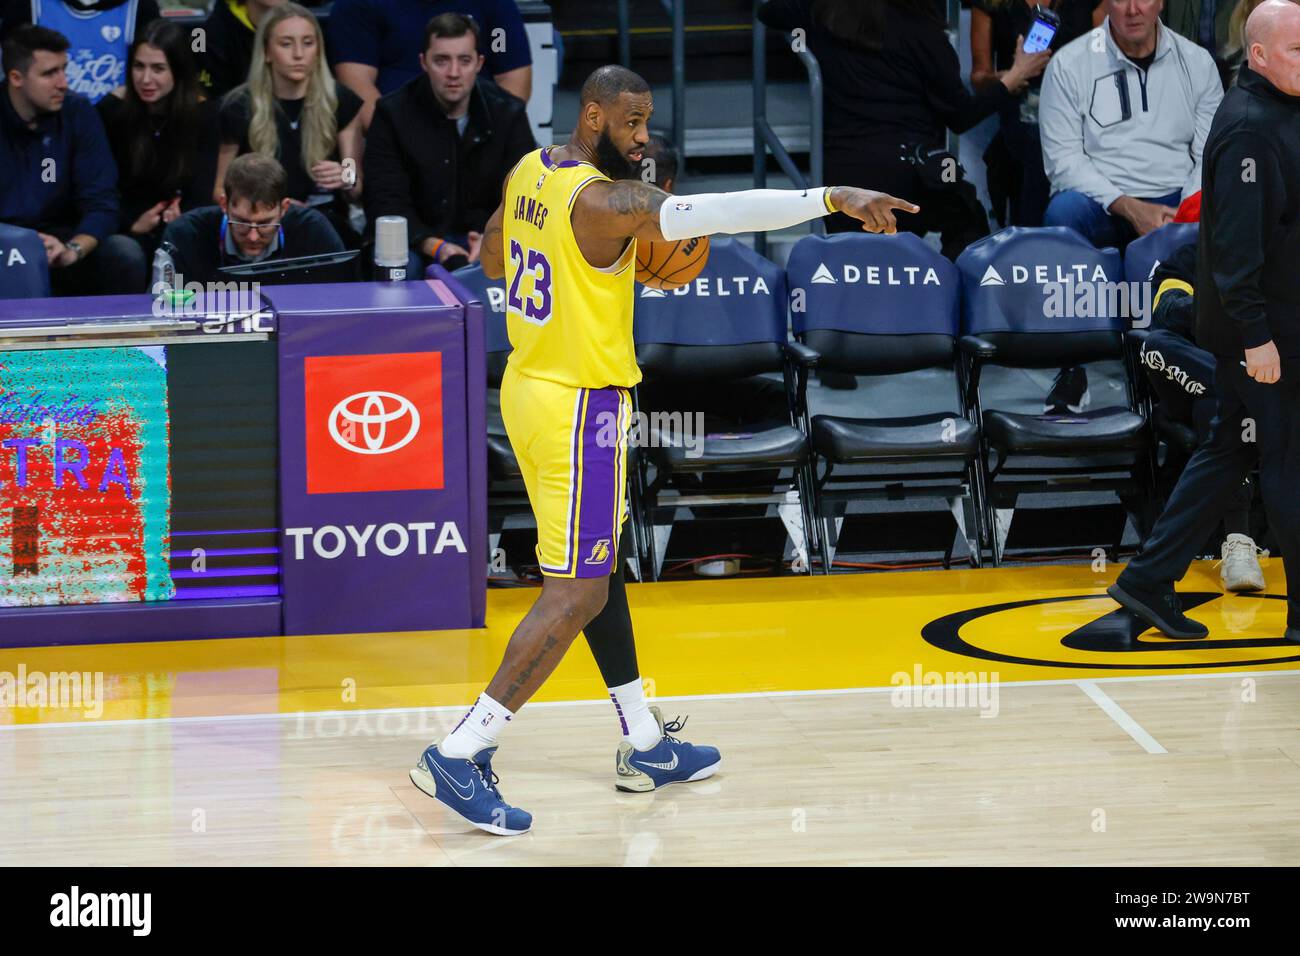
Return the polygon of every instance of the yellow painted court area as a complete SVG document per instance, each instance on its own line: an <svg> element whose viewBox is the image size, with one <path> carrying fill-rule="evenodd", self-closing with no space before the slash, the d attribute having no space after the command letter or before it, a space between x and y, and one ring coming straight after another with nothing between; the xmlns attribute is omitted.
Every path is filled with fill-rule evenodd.
<svg viewBox="0 0 1300 956"><path fill-rule="evenodd" d="M896 674L956 674L1006 682L1298 668L1300 647L1280 640L1286 622L1281 560L1264 560L1269 586L1266 596L1223 595L1213 564L1197 564L1179 589L1210 595L1191 615L1212 629L1208 642L1173 642L1148 631L1131 639L1116 638L1117 606L1103 594L1118 568L1098 574L1086 565L843 575L831 577L674 582L629 586L640 666L652 697L779 692L891 686ZM516 624L536 596L533 589L489 591L487 630L245 639L0 650L0 673L103 672L102 720L314 712L468 705L488 681ZM607 694L581 637L536 701L603 700ZM88 719L79 707L32 705L0 708L0 723L61 723Z"/></svg>

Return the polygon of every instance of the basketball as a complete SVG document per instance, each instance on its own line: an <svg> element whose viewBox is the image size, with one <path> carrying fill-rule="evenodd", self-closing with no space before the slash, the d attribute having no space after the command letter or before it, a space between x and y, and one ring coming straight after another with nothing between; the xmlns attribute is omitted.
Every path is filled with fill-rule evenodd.
<svg viewBox="0 0 1300 956"><path fill-rule="evenodd" d="M677 288L688 283L697 277L707 263L710 239L706 236L676 241L648 242L637 241L637 265L636 280L644 285L661 290Z"/></svg>

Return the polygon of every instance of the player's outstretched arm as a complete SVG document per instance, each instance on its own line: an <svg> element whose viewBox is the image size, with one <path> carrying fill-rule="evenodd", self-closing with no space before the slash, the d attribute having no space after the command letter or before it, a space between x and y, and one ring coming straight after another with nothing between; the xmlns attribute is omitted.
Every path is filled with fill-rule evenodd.
<svg viewBox="0 0 1300 956"><path fill-rule="evenodd" d="M480 247L480 263L486 278L496 280L504 277L503 219L503 206L499 205L485 225Z"/></svg>
<svg viewBox="0 0 1300 956"><path fill-rule="evenodd" d="M604 238L632 237L654 241L683 239L714 234L738 234L787 228L839 211L861 221L865 231L890 234L897 232L896 211L919 213L919 206L883 193L852 187L822 187L805 190L756 189L735 192L671 196L650 185L636 181L595 182L581 192L573 214L574 223L583 233Z"/></svg>

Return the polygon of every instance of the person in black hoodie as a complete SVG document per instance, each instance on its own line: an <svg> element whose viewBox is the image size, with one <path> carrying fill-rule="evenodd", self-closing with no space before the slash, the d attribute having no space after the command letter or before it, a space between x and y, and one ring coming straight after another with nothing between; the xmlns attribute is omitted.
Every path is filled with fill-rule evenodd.
<svg viewBox="0 0 1300 956"><path fill-rule="evenodd" d="M1248 61L1218 110L1205 146L1197 283L1196 341L1216 356L1215 387L1219 399L1210 439L1195 452L1142 553L1130 563L1107 593L1142 620L1170 637L1201 638L1209 629L1185 616L1173 587L1221 516L1223 505L1259 456L1263 498L1272 530L1282 552L1288 581L1300 581L1300 498L1294 492L1300 477L1300 238L1300 5L1283 0L1267 0L1250 15L1246 29ZM1285 639L1300 643L1300 587L1290 588Z"/></svg>
<svg viewBox="0 0 1300 956"><path fill-rule="evenodd" d="M453 269L477 261L482 230L501 200L502 183L521 157L536 148L523 101L478 76L484 62L477 25L467 16L451 13L434 17L427 26L420 62L425 73L379 100L367 139L364 166L366 182L365 207L371 230L379 216L403 216L407 221L411 253L407 277L420 278L426 265L435 261Z"/></svg>

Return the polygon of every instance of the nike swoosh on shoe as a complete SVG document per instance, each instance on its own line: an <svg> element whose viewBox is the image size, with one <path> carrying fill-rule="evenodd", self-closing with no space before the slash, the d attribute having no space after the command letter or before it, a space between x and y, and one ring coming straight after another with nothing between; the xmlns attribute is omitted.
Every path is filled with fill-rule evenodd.
<svg viewBox="0 0 1300 956"><path fill-rule="evenodd" d="M456 781L436 762L429 761L433 768L441 775L443 779L450 783L460 799L467 801L473 798L475 791L475 785L472 779L468 785L468 795L465 795L465 788Z"/></svg>

